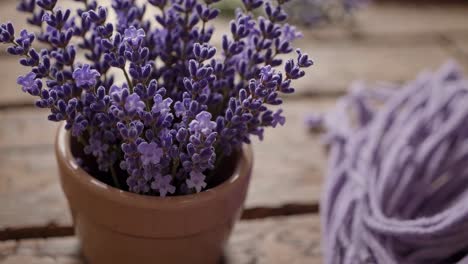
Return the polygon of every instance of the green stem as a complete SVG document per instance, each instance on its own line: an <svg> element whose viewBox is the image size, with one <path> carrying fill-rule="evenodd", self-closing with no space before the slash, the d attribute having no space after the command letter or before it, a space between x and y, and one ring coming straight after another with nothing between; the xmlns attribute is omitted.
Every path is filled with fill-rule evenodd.
<svg viewBox="0 0 468 264"><path fill-rule="evenodd" d="M179 166L179 159L176 159L173 164L172 170L171 173L174 179L176 176L177 170Z"/></svg>
<svg viewBox="0 0 468 264"><path fill-rule="evenodd" d="M80 137L77 137L79 143L84 147L86 146L86 142L83 136L78 136Z"/></svg>
<svg viewBox="0 0 468 264"><path fill-rule="evenodd" d="M225 156L225 153L223 152L221 152L217 158L215 164L215 169L218 168Z"/></svg>
<svg viewBox="0 0 468 264"><path fill-rule="evenodd" d="M119 189L121 189L120 183L119 183L118 179L117 174L114 167L112 166L110 166L110 170L114 183L115 187Z"/></svg>
<svg viewBox="0 0 468 264"><path fill-rule="evenodd" d="M202 33L204 36L205 32L206 22L204 21L203 20L202 27Z"/></svg>
<svg viewBox="0 0 468 264"><path fill-rule="evenodd" d="M127 72L124 67L123 69L122 67L122 70L126 79L128 85L130 90L130 93L134 92L133 91L133 85Z"/></svg>
<svg viewBox="0 0 468 264"><path fill-rule="evenodd" d="M215 175L214 175L218 170L219 167L223 160L225 156L225 153L221 151L221 152L222 153L218 154L220 151L216 150L216 153L217 157L215 163L214 169L209 172L206 177L207 177L206 180L207 183L210 183L212 179Z"/></svg>

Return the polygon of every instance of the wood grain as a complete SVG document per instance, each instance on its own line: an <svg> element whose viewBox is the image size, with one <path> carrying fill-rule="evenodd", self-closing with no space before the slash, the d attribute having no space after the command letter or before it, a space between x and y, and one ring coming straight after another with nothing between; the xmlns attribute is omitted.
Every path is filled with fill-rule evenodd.
<svg viewBox="0 0 468 264"><path fill-rule="evenodd" d="M53 150L53 141L57 124L46 121L46 111L31 109L0 111L0 121L9 125L0 127L0 230L10 227L46 226L52 223L65 226L71 223L65 199L60 189ZM280 207L286 204L298 203L312 205L318 202L323 172L326 162L319 136L309 134L304 125L304 119L307 114L314 111L323 111L333 105L334 99L325 100L305 100L287 101L283 107L287 118L286 126L266 131L264 142L254 141L255 158L254 173L247 201L246 208L263 207ZM258 211L251 214L255 215L263 213Z"/></svg>
<svg viewBox="0 0 468 264"><path fill-rule="evenodd" d="M307 78L304 78L293 84L297 92L291 97L300 97L306 95L327 95L331 96L344 93L351 82L355 80L375 81L382 80L393 82L400 82L409 80L422 70L437 67L447 60L451 55L450 51L437 45L429 43L418 45L385 45L361 44L351 41L335 43L311 42L304 39L298 43L298 47L307 52L311 56L315 63L313 67L307 70ZM0 57L0 67L5 70L0 71L0 77L2 81L2 93L0 97L0 105L19 104L24 105L35 101L32 97L22 92L16 81L17 76L25 73L26 69L18 64L16 58L8 57Z"/></svg>
<svg viewBox="0 0 468 264"><path fill-rule="evenodd" d="M396 3L376 4L372 5L368 8L356 13L357 18L357 22L364 34L379 36L392 35L401 35L401 37L411 37L444 33L458 33L462 31L468 31L468 18L466 15L468 11L468 5L464 4L443 5L443 1L439 1L435 4L413 3L409 0L404 3Z"/></svg>
<svg viewBox="0 0 468 264"><path fill-rule="evenodd" d="M320 263L320 224L317 214L282 217L277 216L316 212L326 159L318 136L309 134L303 124L304 117L310 112L327 110L335 101L335 96L344 92L351 81L358 79L373 81L380 80L398 82L412 79L420 70L437 67L449 57L454 57L468 68L468 5L374 4L369 8L357 13L356 21L358 26L352 33L339 26L313 30L305 30L305 38L298 42L298 46L310 54L315 62L314 68L308 71L309 77L296 84L298 93L287 100L284 108L288 121L287 126L268 131L264 143L254 142L255 168L243 219L258 219L241 222L237 225L226 252L224 263L295 264ZM0 98L0 160L0 234L12 233L7 239L37 236L64 236L72 233L71 222L66 201L59 185L53 149L53 141L57 125L46 121L46 111L24 107L34 101L31 97L22 93L16 83L16 77L27 72L17 62L16 58L7 57L4 52L0 52L0 79L2 83ZM50 263L69 264L85 264L79 253L79 244L75 237L15 240L0 242L0 264L46 264ZM25 16L15 11L17 0L2 0L0 4L0 22L11 21L19 28L26 27ZM228 30L226 24L222 24L217 35ZM61 4L77 4L72 1L60 0ZM17 235L23 232L25 236Z"/></svg>
<svg viewBox="0 0 468 264"><path fill-rule="evenodd" d="M424 5L407 5L377 4L357 13L358 29L360 38L355 38L342 29L330 28L314 30L305 30L305 38L298 42L297 46L309 53L316 63L315 67L308 70L308 77L295 84L298 92L293 96L316 95L334 95L343 93L351 81L358 79L373 81L382 80L395 82L409 80L420 71L424 69L437 67L450 57L458 55L446 48L440 40L441 35L458 37L464 34L468 35L468 5L446 5L442 6ZM22 93L16 82L16 76L26 71L20 66L15 58L0 56L0 77L2 81L2 94L0 98L0 106L11 105L24 105L33 101L28 95ZM0 18L10 20L22 26L21 22L25 17L14 12L16 2L12 0L8 0L0 2ZM228 30L227 25L228 21L216 25L218 29L214 39L219 40L221 35ZM468 40L461 38L456 42L463 47L468 45ZM338 37L326 37L338 34Z"/></svg>
<svg viewBox="0 0 468 264"><path fill-rule="evenodd" d="M57 123L49 122L47 118L49 111L41 109L37 109L32 107L27 108L17 109L12 109L0 111L0 120L9 125L2 126L0 129L0 148L5 149L10 149L13 151L18 151L18 149L25 148L35 149L41 146L52 146L58 124Z"/></svg>
<svg viewBox="0 0 468 264"><path fill-rule="evenodd" d="M50 144L46 147L30 148L26 150L20 150L11 149L4 151L0 158L0 230L11 227L45 226L51 223L65 225L70 225L71 222L65 198L62 193L58 179L56 169L56 161Z"/></svg>
<svg viewBox="0 0 468 264"><path fill-rule="evenodd" d="M237 224L228 244L223 264L248 264L252 263L263 264L282 264L286 263L303 264L316 264L321 263L320 244L320 223L317 215L307 215L301 216L241 222ZM81 256L77 239L73 237L65 238L41 239L0 242L0 264L6 264L81 264L85 263Z"/></svg>
<svg viewBox="0 0 468 264"><path fill-rule="evenodd" d="M457 4L445 5L439 1L431 4L417 3L418 4L405 2L401 3L375 3L366 8L356 12L356 20L360 34L365 37L379 37L391 35L397 35L406 36L410 38L430 36L440 33L467 31L468 26L466 14L468 10L467 4ZM28 25L25 22L25 15L16 11L17 0L2 0L0 3L0 17L2 22L11 21L16 24L20 29ZM344 30L329 27L316 30L318 36L331 36L346 37L348 36ZM57 5L72 8L81 5L69 0L60 0ZM100 4L108 5L109 0L98 0Z"/></svg>
<svg viewBox="0 0 468 264"><path fill-rule="evenodd" d="M307 34L311 35L316 39L334 41L351 38L372 42L411 43L419 43L433 41L440 34L446 34L457 35L468 31L468 24L466 14L468 7L465 3L451 4L449 5L444 3L448 1L434 1L434 3L415 3L415 1L400 1L396 4L395 1L387 1L390 3L377 3L377 1L373 1L374 3L367 8L355 12L354 20L355 26L350 29L343 24L329 25L323 27L307 30Z"/></svg>
<svg viewBox="0 0 468 264"><path fill-rule="evenodd" d="M308 52L316 64L311 68L307 70L307 78L300 79L295 85L297 92L296 96L301 96L309 94L314 95L339 94L345 92L352 81L359 80L370 82L380 81L397 82L403 82L413 79L421 70L433 69L438 67L448 59L451 55L449 51L437 44L425 43L421 43L418 45L378 45L345 41L335 43L313 42L308 42L304 39L299 42L299 47Z"/></svg>

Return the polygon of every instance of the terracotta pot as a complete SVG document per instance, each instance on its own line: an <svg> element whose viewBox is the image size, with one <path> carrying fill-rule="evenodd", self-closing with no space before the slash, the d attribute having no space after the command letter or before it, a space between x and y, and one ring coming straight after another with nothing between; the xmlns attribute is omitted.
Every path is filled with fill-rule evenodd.
<svg viewBox="0 0 468 264"><path fill-rule="evenodd" d="M59 129L56 141L56 154L58 162L62 187L71 208L76 233L80 240L84 257L92 264L107 264L160 263L164 264L179 263L203 264L218 263L222 255L224 247L235 223L240 216L249 184L253 162L251 147L243 147L234 173L224 182L213 188L198 194L164 198L134 194L111 187L94 178L78 166L71 152L69 134L62 125Z"/></svg>

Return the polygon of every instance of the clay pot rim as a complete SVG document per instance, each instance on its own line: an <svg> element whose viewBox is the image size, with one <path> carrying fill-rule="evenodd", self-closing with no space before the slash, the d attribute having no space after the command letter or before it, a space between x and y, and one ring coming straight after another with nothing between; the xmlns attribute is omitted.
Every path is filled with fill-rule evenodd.
<svg viewBox="0 0 468 264"><path fill-rule="evenodd" d="M178 210L196 205L204 206L202 204L210 203L215 200L219 200L221 196L227 196L231 194L233 189L241 182L241 178L248 177L250 173L245 173L253 167L253 153L251 145L244 144L234 173L226 180L217 186L199 193L180 196L176 196L162 197L136 194L113 187L91 176L78 165L75 158L71 152L70 143L70 132L65 129L65 123L62 123L58 129L55 144L55 149L58 162L64 166L71 172L70 175L75 178L74 180L86 187L91 192L101 198L133 207L158 210Z"/></svg>

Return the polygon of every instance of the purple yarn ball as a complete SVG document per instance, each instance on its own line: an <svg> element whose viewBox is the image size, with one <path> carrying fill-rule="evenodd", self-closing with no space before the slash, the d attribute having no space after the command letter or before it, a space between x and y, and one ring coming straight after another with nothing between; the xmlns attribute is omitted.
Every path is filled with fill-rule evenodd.
<svg viewBox="0 0 468 264"><path fill-rule="evenodd" d="M394 90L390 84L368 90L358 83L348 95L341 99L335 110L324 116L323 124L328 131L325 138L330 147L329 169L321 204L325 263L466 263L468 259L468 83L455 63L448 63L435 73L423 73L415 80Z"/></svg>

